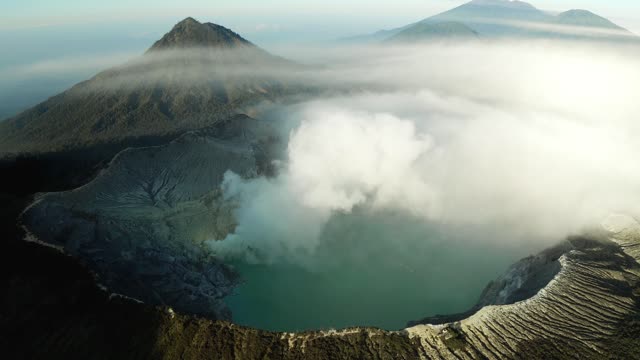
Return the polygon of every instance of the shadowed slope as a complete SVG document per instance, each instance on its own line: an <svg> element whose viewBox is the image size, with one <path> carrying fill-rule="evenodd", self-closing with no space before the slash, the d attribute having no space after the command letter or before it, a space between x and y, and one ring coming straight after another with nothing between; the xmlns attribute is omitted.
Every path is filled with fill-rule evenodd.
<svg viewBox="0 0 640 360"><path fill-rule="evenodd" d="M478 38L478 33L462 23L454 22L445 22L436 24L420 23L406 29L386 40L387 42L398 43L412 43L430 41L440 41L455 40L474 39Z"/></svg>
<svg viewBox="0 0 640 360"><path fill-rule="evenodd" d="M338 331L316 331L292 334L269 332L242 327L224 322L201 319L176 313L166 308L154 308L109 295L87 285L82 289L67 287L75 291L83 291L82 298L55 294L55 289L34 294L37 298L32 299L26 282L13 282L0 312L2 316L0 344L12 358L45 358L71 356L82 356L95 358L166 359L178 358L197 359L212 357L223 359L267 358L274 359L502 359L565 359L639 358L640 350L637 340L640 335L640 267L637 249L640 245L640 227L636 225L609 235L611 240L599 238L574 238L570 240L574 248L559 258L563 268L554 279L533 298L510 305L488 306L469 318L456 322L436 326L422 325L395 332L391 332L370 328L354 328ZM29 273L29 278L41 278L43 274ZM26 270L12 269L11 274Z"/></svg>
<svg viewBox="0 0 640 360"><path fill-rule="evenodd" d="M189 18L177 25L151 48L144 56L103 72L0 124L0 156L21 153L41 153L86 147L97 144L114 142L146 136L178 135L183 132L206 127L245 111L247 107L265 101L279 100L287 90L278 80L255 73L262 66L291 66L289 62L271 55L226 28L209 23L203 24Z"/></svg>

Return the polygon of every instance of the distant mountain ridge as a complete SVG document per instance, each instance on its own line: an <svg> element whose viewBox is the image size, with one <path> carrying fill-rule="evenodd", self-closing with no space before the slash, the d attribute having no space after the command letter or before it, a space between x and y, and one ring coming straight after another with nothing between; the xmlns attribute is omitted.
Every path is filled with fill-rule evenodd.
<svg viewBox="0 0 640 360"><path fill-rule="evenodd" d="M515 9L526 10L538 11L534 6L526 2L515 0L472 0L469 4L484 6L497 6L505 8Z"/></svg>
<svg viewBox="0 0 640 360"><path fill-rule="evenodd" d="M559 14L555 17L554 21L561 24L579 26L589 27L606 28L625 31L627 30L605 18L595 14L587 10L574 9Z"/></svg>
<svg viewBox="0 0 640 360"><path fill-rule="evenodd" d="M385 41L389 43L412 43L426 41L442 41L468 39L477 39L479 36L477 32L462 23L456 22L444 22L435 24L425 23L420 23L403 30L387 39Z"/></svg>
<svg viewBox="0 0 640 360"><path fill-rule="evenodd" d="M463 24L479 34L479 36L488 38L517 37L560 38L610 40L618 41L634 39L639 39L629 31L605 18L586 10L571 10L555 15L545 12L526 2L520 1L498 0L473 0L469 2L449 10L414 23L390 30L382 30L372 34L352 37L346 40L353 42L374 42L385 41L404 31L418 31L409 29L416 27L424 27L424 24L457 23ZM607 33L594 38L593 30L606 30Z"/></svg>

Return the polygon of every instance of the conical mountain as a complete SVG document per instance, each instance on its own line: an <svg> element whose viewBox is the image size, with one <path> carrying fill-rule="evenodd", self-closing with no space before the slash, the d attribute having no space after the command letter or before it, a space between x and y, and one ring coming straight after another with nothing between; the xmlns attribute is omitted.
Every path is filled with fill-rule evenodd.
<svg viewBox="0 0 640 360"><path fill-rule="evenodd" d="M231 30L223 26L211 23L201 23L190 17L188 17L174 26L172 30L166 34L151 47L150 51L164 50L176 48L195 47L229 48L250 47L256 46Z"/></svg>
<svg viewBox="0 0 640 360"><path fill-rule="evenodd" d="M482 38L539 38L620 41L639 41L635 35L605 18L586 10L572 10L556 15L541 10L526 2L515 0L473 0L441 13L427 18L418 22L393 29L379 31L373 34L348 38L350 42L366 42L387 40L403 32L408 33L434 32L427 24L436 26L440 24L462 24L474 31Z"/></svg>
<svg viewBox="0 0 640 360"><path fill-rule="evenodd" d="M15 116L0 123L0 157L24 153L41 153L90 147L99 144L121 143L125 146L134 144L138 139L177 136L186 131L203 128L245 112L245 108L260 102L277 100L285 93L285 86L260 69L270 69L274 66L291 66L289 62L271 55L225 27L209 23L201 23L189 17L176 25L143 55L127 63L105 71Z"/></svg>
<svg viewBox="0 0 640 360"><path fill-rule="evenodd" d="M406 44L439 41L468 40L478 38L478 33L462 23L456 22L443 22L434 24L426 23L419 23L404 30L387 39L386 42L391 43L402 43Z"/></svg>

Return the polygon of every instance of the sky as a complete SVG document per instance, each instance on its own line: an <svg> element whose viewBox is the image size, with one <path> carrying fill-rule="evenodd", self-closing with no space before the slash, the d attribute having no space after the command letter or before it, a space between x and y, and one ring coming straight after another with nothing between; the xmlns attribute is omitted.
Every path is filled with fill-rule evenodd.
<svg viewBox="0 0 640 360"><path fill-rule="evenodd" d="M283 43L302 43L319 42L406 25L462 4L468 0L397 0L391 1L357 0L344 1L334 0L268 0L184 0L179 2L166 0L55 0L3 0L0 6L0 46L13 54L0 59L0 68L7 65L64 54L73 54L79 51L93 52L97 50L142 51L184 17L191 16L202 21L211 21L231 28L250 40L268 49ZM576 8L588 9L640 34L640 6L636 0L531 0L532 5L544 10L561 11Z"/></svg>

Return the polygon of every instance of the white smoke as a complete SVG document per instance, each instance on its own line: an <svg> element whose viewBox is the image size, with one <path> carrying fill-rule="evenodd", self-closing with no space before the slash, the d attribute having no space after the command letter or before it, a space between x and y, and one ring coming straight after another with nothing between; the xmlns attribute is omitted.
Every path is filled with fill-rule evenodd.
<svg viewBox="0 0 640 360"><path fill-rule="evenodd" d="M290 133L286 158L276 179L244 180L230 173L224 183L226 195L239 199L237 231L224 240L209 242L218 255L246 257L248 247L253 261L268 262L283 260L305 263L327 239L324 228L333 216L355 212L378 214L393 211L434 224L445 224L452 227L481 226L515 242L536 240L543 245L600 223L610 212L640 213L640 137L635 119L640 109L634 95L640 92L639 73L627 51L598 53L592 46L565 49L552 45L527 50L520 46L492 44L485 47L440 47L437 55L431 47L404 55L377 59L375 66L365 59L346 81L358 80L368 70L378 85L388 81L388 89L320 99L283 109L279 115L298 123ZM470 237L467 241L489 241L487 234ZM414 78L390 77L414 71ZM416 88L416 79L426 80L422 87ZM422 63L426 54L435 55L426 63ZM501 55L511 54L516 63ZM453 55L468 54L463 60Z"/></svg>
<svg viewBox="0 0 640 360"><path fill-rule="evenodd" d="M437 201L429 180L429 173L421 170L429 168L429 152L434 149L429 135L417 133L414 121L402 119L390 114L358 112L334 108L315 107L308 110L300 127L293 132L288 146L289 162L286 174L297 199L306 207L331 211L351 211L354 206L369 202L375 208L400 208L410 210L415 213L430 215L438 210L431 208Z"/></svg>

